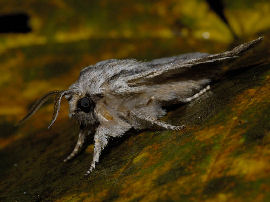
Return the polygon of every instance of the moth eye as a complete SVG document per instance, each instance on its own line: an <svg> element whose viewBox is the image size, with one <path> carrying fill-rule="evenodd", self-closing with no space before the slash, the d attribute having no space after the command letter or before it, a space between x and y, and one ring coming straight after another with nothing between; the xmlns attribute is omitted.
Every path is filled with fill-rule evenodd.
<svg viewBox="0 0 270 202"><path fill-rule="evenodd" d="M88 113L90 112L92 105L91 107L92 102L88 97L84 97L84 98L79 99L77 103L77 108L78 108L83 111L83 112Z"/></svg>

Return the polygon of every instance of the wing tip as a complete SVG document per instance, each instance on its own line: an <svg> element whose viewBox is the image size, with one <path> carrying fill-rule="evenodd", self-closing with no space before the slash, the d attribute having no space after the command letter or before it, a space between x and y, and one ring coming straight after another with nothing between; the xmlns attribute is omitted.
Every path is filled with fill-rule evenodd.
<svg viewBox="0 0 270 202"><path fill-rule="evenodd" d="M259 43L263 41L264 37L265 36L261 36L256 39L246 43L240 45L234 48L232 51L234 54L235 55L240 55L253 48L259 44Z"/></svg>

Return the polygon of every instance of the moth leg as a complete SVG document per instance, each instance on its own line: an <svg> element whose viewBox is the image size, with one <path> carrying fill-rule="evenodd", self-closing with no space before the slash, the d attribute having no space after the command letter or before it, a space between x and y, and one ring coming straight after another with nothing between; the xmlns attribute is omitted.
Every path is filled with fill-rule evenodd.
<svg viewBox="0 0 270 202"><path fill-rule="evenodd" d="M72 159L79 154L82 149L86 139L86 133L82 131L80 131L78 139L75 147L71 154L63 161L66 162Z"/></svg>
<svg viewBox="0 0 270 202"><path fill-rule="evenodd" d="M148 123L152 124L150 125L155 125L168 130L180 130L184 128L185 126L183 125L179 126L175 126L158 120L153 118L152 117L141 114L135 113L133 111L133 115L139 119L147 122Z"/></svg>
<svg viewBox="0 0 270 202"><path fill-rule="evenodd" d="M197 98L203 94L210 89L210 85L207 85L206 87L201 90L197 93L190 97L186 98L182 100L181 101L185 103L191 102L193 100Z"/></svg>
<svg viewBox="0 0 270 202"><path fill-rule="evenodd" d="M182 130L184 127L184 125L179 126L175 126L167 123L156 120L150 120L152 124L156 125L168 130Z"/></svg>
<svg viewBox="0 0 270 202"><path fill-rule="evenodd" d="M94 169L95 168L95 164L99 162L99 158L102 150L104 149L108 142L108 138L107 133L108 135L108 130L105 128L101 127L99 128L98 128L95 134L94 139L94 150L93 159L91 165L89 169L86 173L85 175L87 175L91 173Z"/></svg>

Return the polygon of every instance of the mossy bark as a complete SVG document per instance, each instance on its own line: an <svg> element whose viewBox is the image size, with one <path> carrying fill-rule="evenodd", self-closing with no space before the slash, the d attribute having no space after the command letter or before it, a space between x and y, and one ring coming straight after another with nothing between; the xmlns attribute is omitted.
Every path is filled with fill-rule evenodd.
<svg viewBox="0 0 270 202"><path fill-rule="evenodd" d="M232 37L224 24L212 13L208 10L205 1L195 0L183 5L183 1L177 2L148 3L138 2L129 10L130 4L113 4L108 1L94 1L90 13L87 9L91 4L57 1L46 1L47 3L36 3L31 0L29 4L19 5L17 1L5 1L0 10L8 12L22 10L29 13L34 32L26 35L4 35L0 41L0 87L2 94L0 101L0 201L152 201L270 201L270 191L270 79L269 22L264 18L269 18L269 14L263 14L263 20L256 20L261 14L257 7L269 8L269 1L249 2L241 9L238 4L227 3L225 12L237 34L246 36L245 41L255 37L253 33L262 32L266 36L263 44L255 50L244 60L238 64L248 68L227 75L212 85L211 90L192 103L172 107L165 120L174 124L185 124L186 128L181 131L131 131L122 138L111 139L108 148L103 152L100 162L88 178L83 175L90 165L92 158L93 148L92 144L72 162L64 163L63 159L72 151L77 138L78 126L67 118L67 104L63 105L59 118L52 129L46 130L52 111L51 102L46 105L22 127L12 127L25 113L33 101L45 92L56 89L65 89L76 80L82 67L107 58L126 58L149 59L196 51L212 53L227 50L231 45ZM123 12L123 17L106 11L112 9ZM240 26L238 22L249 17L253 19ZM207 40L200 35L207 31L211 37ZM255 61L263 64L247 67ZM251 32L252 22L259 22ZM107 18L116 20L111 25ZM199 12L193 15L192 7Z"/></svg>

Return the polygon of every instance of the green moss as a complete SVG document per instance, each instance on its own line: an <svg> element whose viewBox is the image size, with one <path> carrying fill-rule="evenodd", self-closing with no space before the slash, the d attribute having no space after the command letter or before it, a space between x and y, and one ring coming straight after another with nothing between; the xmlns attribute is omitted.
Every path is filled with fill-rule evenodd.
<svg viewBox="0 0 270 202"><path fill-rule="evenodd" d="M179 165L178 166L170 168L170 170L163 174L158 177L155 181L156 186L158 186L158 187L169 183L172 182L173 182L180 177L192 174L183 166Z"/></svg>
<svg viewBox="0 0 270 202"><path fill-rule="evenodd" d="M212 197L218 194L218 193L222 193L231 192L235 189L236 183L239 183L239 177L235 176L223 176L223 177L211 179L206 185L204 188L203 193L204 195L208 197Z"/></svg>
<svg viewBox="0 0 270 202"><path fill-rule="evenodd" d="M270 131L270 124L269 126L270 120L270 105L268 104L269 105L261 110L259 111L264 112L259 114L255 112L258 112L257 108L252 108L248 110L252 112L245 112L245 113L244 117L248 117L247 113L248 115L252 116L250 120L249 118L247 124L251 123L250 124L253 126L249 128L243 134L244 139L246 144L249 146L253 145L262 144L264 143L264 139L267 134L268 131ZM253 115L256 113L256 116Z"/></svg>

